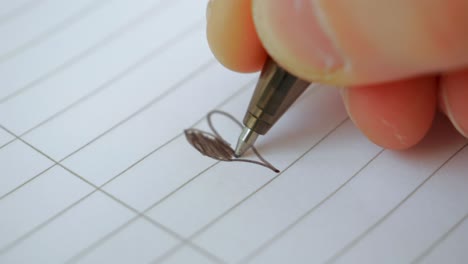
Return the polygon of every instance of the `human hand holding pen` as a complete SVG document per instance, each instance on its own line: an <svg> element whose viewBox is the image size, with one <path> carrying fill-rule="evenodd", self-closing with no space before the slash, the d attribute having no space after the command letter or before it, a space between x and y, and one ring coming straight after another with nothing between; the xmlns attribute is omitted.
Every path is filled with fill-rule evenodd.
<svg viewBox="0 0 468 264"><path fill-rule="evenodd" d="M461 134L468 137L468 14L468 0L441 0L419 1L395 0L211 0L207 11L208 27L208 41L213 52L220 62L230 69L242 72L258 71L262 66L268 53L278 63L294 75L306 80L344 86L343 98L351 119L372 141L387 148L400 149L411 147L422 139L430 127L437 108L443 111Z"/></svg>

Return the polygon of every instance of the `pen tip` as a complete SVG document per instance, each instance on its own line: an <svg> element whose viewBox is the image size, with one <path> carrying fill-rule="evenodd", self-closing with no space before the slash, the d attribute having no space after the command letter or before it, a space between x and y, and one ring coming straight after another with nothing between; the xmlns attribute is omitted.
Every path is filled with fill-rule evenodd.
<svg viewBox="0 0 468 264"><path fill-rule="evenodd" d="M246 127L247 128L244 128L238 140L237 145L235 149L235 157L238 158L242 156L253 144L257 138L258 134L252 130Z"/></svg>
<svg viewBox="0 0 468 264"><path fill-rule="evenodd" d="M234 156L237 158L241 157L245 152L248 148L248 145L244 142L240 140L239 140L235 150Z"/></svg>

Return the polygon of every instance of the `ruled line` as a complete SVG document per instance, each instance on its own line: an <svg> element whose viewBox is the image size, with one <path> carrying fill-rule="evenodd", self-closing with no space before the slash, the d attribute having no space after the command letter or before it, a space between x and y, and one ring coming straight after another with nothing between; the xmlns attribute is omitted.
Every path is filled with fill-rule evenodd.
<svg viewBox="0 0 468 264"><path fill-rule="evenodd" d="M161 1L158 2L135 18L125 24L114 31L105 36L100 40L80 53L70 58L47 73L30 82L4 97L0 99L0 104L4 103L32 88L37 87L37 85L42 83L54 76L60 73L84 59L92 55L100 49L109 44L123 35L124 35L154 15L168 7L177 1Z"/></svg>
<svg viewBox="0 0 468 264"><path fill-rule="evenodd" d="M194 177L193 177L161 199L152 204L152 205L143 211L143 215L144 214L148 212L160 204L174 194L203 174L206 170L207 171L218 164L220 162L215 162L215 163L211 165ZM91 247L81 254L80 255L82 256L76 256L72 259L80 260L79 259L83 257L94 249L95 248ZM100 242L103 243L118 233L122 229L117 229L119 230L115 230L115 234L111 235L110 235L105 239L104 239ZM192 243L189 238L188 240L184 240L185 242L179 244L179 246L189 245ZM329 132L330 133L331 133L343 123L348 119L344 119L336 128ZM223 216L236 207L239 203L233 207L223 214L221 215ZM253 81L250 81L243 89L247 88L251 85ZM178 246L174 247L167 252L178 251L173 249L178 248ZM203 119L198 120L193 126L197 125L200 122L205 118L201 118ZM164 259L170 255L166 253L166 254L163 255L162 259ZM324 138L328 136L328 134L318 142L314 145L314 146L321 142ZM179 134L179 135L172 139L171 140L171 141L176 139L178 137L182 136L182 134ZM299 160L296 160L286 168L286 170L293 164ZM314 88L309 94L309 97L315 90ZM209 224L213 223L219 219L215 219L215 220ZM100 243L97 243L95 246L97 247ZM301 100L304 100L304 97L301 97ZM241 204L242 202L247 199L241 200ZM133 221L137 221L136 217ZM156 151L152 151L153 154ZM242 92L243 91L239 91L238 93ZM223 105L224 103L220 104ZM125 171L128 170L127 168ZM113 180L112 178L110 181Z"/></svg>
<svg viewBox="0 0 468 264"><path fill-rule="evenodd" d="M70 173L82 181L86 183L91 186L94 190L83 198L80 199L76 202L66 208L50 218L39 225L40 228L35 228L31 230L19 238L8 244L4 247L0 249L0 256L4 254L9 250L13 248L32 235L37 232L51 223L61 215L70 210L88 197L95 192L99 191L122 206L145 219L154 226L164 231L175 238L181 240L184 238L176 232L171 229L148 217L140 212L136 209L121 200L109 193L101 189L96 185L89 181L85 178L52 158L45 153L38 149L33 146L21 138L9 131L22 142L35 150L54 163L58 166ZM218 259L215 255L211 254L207 251L197 245L190 243L190 247L196 250L200 253L211 259ZM49 221L52 217L53 221ZM8 130L3 127L2 128L8 131Z"/></svg>
<svg viewBox="0 0 468 264"><path fill-rule="evenodd" d="M48 171L55 167L55 164L52 164L52 165L39 172L39 173L15 187L11 190L0 196L0 202L5 198L18 190L22 188L40 176L44 174Z"/></svg>
<svg viewBox="0 0 468 264"><path fill-rule="evenodd" d="M152 261L151 263L161 263L165 261L169 257L176 253L178 250L182 249L186 241L191 241L203 233L216 223L218 222L228 215L237 208L252 197L254 196L271 183L277 179L287 171L294 165L303 158L328 137L332 134L350 118L346 118L341 121L308 149L286 167L279 173L263 184L258 188L244 198L211 221L198 230L181 243L175 246L162 256Z"/></svg>
<svg viewBox="0 0 468 264"><path fill-rule="evenodd" d="M425 250L417 257L410 263L419 263L430 255L435 248L436 248L443 242L452 235L455 230L457 230L459 226L465 222L468 218L468 213L467 213L456 223L451 228L435 241Z"/></svg>
<svg viewBox="0 0 468 264"><path fill-rule="evenodd" d="M12 143L17 139L15 138L12 139L6 142L2 145L0 145L0 150L8 145Z"/></svg>
<svg viewBox="0 0 468 264"><path fill-rule="evenodd" d="M146 209L142 211L142 214L145 214L180 190L188 184L215 166L220 162L218 161L212 164L194 176L160 199L156 201ZM122 175L126 172L140 163L155 153L159 150L165 147L179 138L185 134L181 133L169 140L164 144L156 148L121 172L104 183L99 187L102 188L114 180ZM74 261L78 260L88 254L93 250L124 229L118 228L99 241L98 241L91 246L74 256L72 259ZM214 108L219 108L221 107L238 96L243 93L253 84L255 80L252 80L245 85L233 94L220 103L220 104ZM205 119L203 116L190 127L195 127ZM139 217L135 217L135 218L128 222L135 222Z"/></svg>
<svg viewBox="0 0 468 264"><path fill-rule="evenodd" d="M28 11L37 7L40 6L41 3L45 1L46 0L30 0L17 7L13 9L8 13L0 17L0 25L5 24L14 19L23 15Z"/></svg>
<svg viewBox="0 0 468 264"><path fill-rule="evenodd" d="M58 161L61 162L70 157L110 132L128 121L140 113L151 107L153 105L167 96L179 89L179 87L200 73L204 71L215 62L212 58L200 67L196 69L188 75L177 82L162 93L120 121L110 128L95 137L90 141L70 153ZM149 53L148 57L145 57L135 63L95 90L84 96L42 122L38 125L19 136L14 138L10 143L43 125L60 116L74 107L79 105L88 99L98 94L108 88L114 83L121 79L125 76L151 60L158 52L163 51L158 48ZM196 23L168 42L164 44L164 48L168 47L178 40L183 37L185 33L193 29L199 23ZM33 177L6 194L0 197L0 201L22 187L27 183L33 180L46 171L43 172ZM10 134L14 135L13 133L5 128ZM52 168L53 166L47 169L47 170Z"/></svg>
<svg viewBox="0 0 468 264"><path fill-rule="evenodd" d="M65 30L79 20L97 10L105 4L113 0L95 0L95 1L78 10L77 12L73 14L43 33L29 40L15 48L1 55L0 56L0 63L3 63L8 60L14 57L18 54L44 41L51 36Z"/></svg>
<svg viewBox="0 0 468 264"><path fill-rule="evenodd" d="M212 59L197 69L187 76L182 79L174 85L170 87L162 94L154 98L148 103L143 106L133 113L128 116L124 119L119 122L87 143L68 155L62 159L58 161L56 161L46 154L29 143L6 128L0 125L0 127L14 136L19 140L32 148L55 163L53 167L57 165L62 166L59 164L66 159L78 152L82 149L91 144L111 131L116 128L122 125L140 113L151 107L155 103L162 99L164 97L178 89L182 85L189 80L208 68L215 60ZM71 171L63 166L64 169ZM37 175L32 178L37 178ZM94 185L90 183L90 181L89 184ZM0 252L2 251L0 248ZM31 182L32 180L28 181ZM87 180L84 181L88 182ZM15 189L18 190L19 188ZM11 194L12 192L8 193Z"/></svg>
<svg viewBox="0 0 468 264"><path fill-rule="evenodd" d="M130 219L125 223L107 234L79 252L64 263L74 263L78 261L85 256L98 248L99 246L108 241L123 230L132 223L136 221L141 218L148 219L145 214L151 207L148 208L141 213ZM196 178L220 162L215 162L215 163L203 170L188 181L185 184ZM162 201L166 199L181 188L179 187L161 199L154 204L158 204ZM105 184L100 187L102 188Z"/></svg>
<svg viewBox="0 0 468 264"><path fill-rule="evenodd" d="M180 186L159 200L154 203L149 207L141 213L144 214L163 202L164 201L187 185L194 180L219 163L220 162L215 162L200 173L196 175ZM119 227L110 234L108 234L97 242L86 249L79 253L70 260L74 262L80 259L91 252L97 247L101 244L107 241L124 229ZM345 122L349 118L346 118L341 122L333 129L321 139L317 142L305 153L299 158L288 166L285 170L286 170L294 164L300 159L308 152L322 141L329 135ZM236 207L246 200L255 193L255 192L245 198L239 203L232 207L226 212L216 219L208 224L209 225L213 224ZM152 152L129 167L122 172L118 175L112 178L107 182L102 185L101 187L105 185L129 169L137 164L156 151L152 151ZM224 102L215 108L217 108L224 104L231 99L253 84L253 80L243 88L234 95L233 95ZM165 254L161 257L157 258L157 260L166 258L170 256L171 252L175 252L180 247L176 246L168 251L170 254ZM189 247L191 243L190 238L187 240L183 240L184 242L179 244L179 246L189 245ZM183 135L182 133L168 141L170 142ZM205 118L202 118L191 126L195 126ZM135 217L135 218L129 221L130 222L136 221L139 217ZM314 89L309 95L313 93L316 90ZM303 96L300 100L304 100ZM262 186L258 191L265 186ZM271 179L268 183L272 181ZM131 223L126 223L127 225ZM198 232L194 234L195 236ZM205 226L206 228L209 226Z"/></svg>
<svg viewBox="0 0 468 264"><path fill-rule="evenodd" d="M244 257L239 263L245 263L249 262L257 256L264 250L270 246L276 241L283 237L287 233L291 230L310 215L316 210L329 200L341 190L349 183L359 176L362 171L366 168L378 157L386 150L382 149L378 152L370 159L357 171L349 178L344 182L336 189L307 211L290 224L285 228L283 229L269 240L253 251L249 254Z"/></svg>
<svg viewBox="0 0 468 264"><path fill-rule="evenodd" d="M4 130L4 131L10 135L12 138L13 136L13 138L7 141L1 145L0 146L0 150L4 147L10 144L14 141L15 141L15 140L14 136L10 133L8 131Z"/></svg>
<svg viewBox="0 0 468 264"><path fill-rule="evenodd" d="M384 222L396 211L408 200L427 182L442 168L460 152L468 145L467 143L457 150L445 161L436 169L414 189L407 195L395 206L376 222L370 226L362 233L341 249L324 263L333 263L341 257L355 246L364 238L368 235L380 225Z"/></svg>
<svg viewBox="0 0 468 264"><path fill-rule="evenodd" d="M193 31L197 28L201 26L201 22L197 22L187 28L166 42L159 46L151 50L141 58L100 85L88 93L77 99L73 102L27 130L18 136L23 137L38 128L57 118L62 115L85 102L89 99L105 91L109 88L111 88L113 84L119 81L137 70L141 67L155 59L155 57L159 55L168 48L185 38L187 34ZM0 147L0 151L4 147L10 144L17 139L13 139Z"/></svg>
<svg viewBox="0 0 468 264"><path fill-rule="evenodd" d="M43 222L39 224L32 229L21 235L17 238L9 243L5 246L1 248L0 249L0 256L3 255L20 243L48 225L55 220L67 212L72 208L80 203L90 196L98 191L99 190L95 189L63 209Z"/></svg>
<svg viewBox="0 0 468 264"><path fill-rule="evenodd" d="M98 190L100 191L112 199L120 203L138 214L133 221L134 221L140 217L144 218L163 230L172 235L180 240L183 238L175 232L153 220L114 196L101 189L103 187L111 182L120 176L126 171L135 166L154 153L158 150L172 142L177 138L183 135L182 133L179 134L140 159L136 162L100 186L98 187L68 168L59 163L67 158L67 157L57 162L46 154L39 150L7 129L3 128L8 132L49 159L55 163L54 165L47 169L48 170L56 165L61 167L74 175L94 188L93 191L48 219L9 244L3 248L0 249L0 256L32 235L45 227L59 217L83 201ZM221 102L217 107L219 107L225 104L243 92L252 85L253 80L246 85ZM191 243L188 245L210 259L214 260L218 263L224 263L211 254L197 245ZM175 191L173 191L154 204L155 205L161 202L177 191L181 189L180 185ZM212 165L182 185L184 186L216 164ZM200 67L193 75L196 76L198 72L200 72L206 68L211 62L204 66ZM205 118L203 117L194 124L195 125L201 122ZM145 211L151 210L152 206ZM189 75L186 79L190 79ZM109 237L113 237L112 233ZM183 81L179 84L182 85Z"/></svg>

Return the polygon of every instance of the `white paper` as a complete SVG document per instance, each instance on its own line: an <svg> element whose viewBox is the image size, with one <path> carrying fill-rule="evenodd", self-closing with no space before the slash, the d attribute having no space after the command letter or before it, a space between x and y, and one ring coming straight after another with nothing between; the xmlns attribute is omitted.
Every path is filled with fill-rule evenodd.
<svg viewBox="0 0 468 264"><path fill-rule="evenodd" d="M235 162L219 162L202 155L188 143L183 133L184 129L193 127L209 131L206 116L209 111L217 109L230 113L241 121L259 74L234 73L217 63L208 47L205 31L205 10L207 1L177 0L106 1L88 0L69 2L51 0L33 1L5 1L0 13L0 69L0 263L411 263L468 263L466 248L468 233L468 141L457 134L446 119L438 117L429 135L416 147L407 151L389 151L376 146L362 135L348 118L337 89L313 84L269 133L257 141L258 151L282 172L278 173L257 165ZM233 145L241 129L224 117L214 114L213 123L223 137Z"/></svg>

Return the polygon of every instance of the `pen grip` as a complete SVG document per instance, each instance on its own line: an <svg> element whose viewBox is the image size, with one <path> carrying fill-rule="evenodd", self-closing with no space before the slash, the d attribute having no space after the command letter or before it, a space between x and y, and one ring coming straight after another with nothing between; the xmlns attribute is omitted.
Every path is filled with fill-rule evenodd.
<svg viewBox="0 0 468 264"><path fill-rule="evenodd" d="M305 90L309 86L309 82L300 79L292 75L275 63L272 59L268 59L265 64L256 87L252 98L249 105L247 113L244 119L244 124L259 134L265 134L289 108Z"/></svg>

